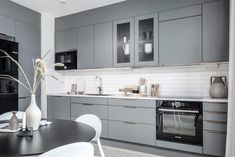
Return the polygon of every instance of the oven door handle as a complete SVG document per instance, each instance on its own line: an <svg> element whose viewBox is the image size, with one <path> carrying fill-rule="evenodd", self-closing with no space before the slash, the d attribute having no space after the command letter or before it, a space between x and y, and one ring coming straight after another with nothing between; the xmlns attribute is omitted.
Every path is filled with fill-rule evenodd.
<svg viewBox="0 0 235 157"><path fill-rule="evenodd" d="M157 110L165 112L172 112L185 113L193 113L198 114L199 112L200 111L190 110L184 110L170 109L164 109L160 108Z"/></svg>

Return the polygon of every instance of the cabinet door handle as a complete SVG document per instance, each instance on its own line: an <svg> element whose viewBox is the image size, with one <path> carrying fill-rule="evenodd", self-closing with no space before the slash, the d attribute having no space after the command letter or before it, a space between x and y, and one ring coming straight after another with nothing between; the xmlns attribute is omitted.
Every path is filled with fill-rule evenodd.
<svg viewBox="0 0 235 157"><path fill-rule="evenodd" d="M28 97L18 97L18 99L26 99Z"/></svg>
<svg viewBox="0 0 235 157"><path fill-rule="evenodd" d="M214 124L228 124L226 122L214 121L209 120L205 120L206 122Z"/></svg>
<svg viewBox="0 0 235 157"><path fill-rule="evenodd" d="M137 109L137 107L133 106L122 106L125 108L133 109Z"/></svg>
<svg viewBox="0 0 235 157"><path fill-rule="evenodd" d="M95 104L84 103L81 105L90 106L94 105Z"/></svg>
<svg viewBox="0 0 235 157"><path fill-rule="evenodd" d="M52 97L56 97L59 98L64 96L54 96Z"/></svg>
<svg viewBox="0 0 235 157"><path fill-rule="evenodd" d="M209 133L220 134L226 134L226 132L222 131L210 130L204 130Z"/></svg>
<svg viewBox="0 0 235 157"><path fill-rule="evenodd" d="M123 123L127 124L136 125L138 123L132 122L123 121Z"/></svg>
<svg viewBox="0 0 235 157"><path fill-rule="evenodd" d="M215 111L204 111L211 114L227 114L227 112Z"/></svg>

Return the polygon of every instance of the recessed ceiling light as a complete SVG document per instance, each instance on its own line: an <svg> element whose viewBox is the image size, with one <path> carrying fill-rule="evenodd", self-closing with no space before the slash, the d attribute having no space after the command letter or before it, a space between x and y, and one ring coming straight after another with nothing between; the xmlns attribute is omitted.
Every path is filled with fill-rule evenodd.
<svg viewBox="0 0 235 157"><path fill-rule="evenodd" d="M62 4L66 4L67 0L60 0L58 1Z"/></svg>

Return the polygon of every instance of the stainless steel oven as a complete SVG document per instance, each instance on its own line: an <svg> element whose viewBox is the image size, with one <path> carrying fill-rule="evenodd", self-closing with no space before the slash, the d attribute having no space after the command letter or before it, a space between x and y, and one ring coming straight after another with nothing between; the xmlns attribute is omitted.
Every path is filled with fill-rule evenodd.
<svg viewBox="0 0 235 157"><path fill-rule="evenodd" d="M202 102L196 102L176 101L159 101L157 106L156 117L157 123L156 127L157 131L157 140L159 140L175 142L187 144L202 146L203 136L203 131L202 106Z"/></svg>

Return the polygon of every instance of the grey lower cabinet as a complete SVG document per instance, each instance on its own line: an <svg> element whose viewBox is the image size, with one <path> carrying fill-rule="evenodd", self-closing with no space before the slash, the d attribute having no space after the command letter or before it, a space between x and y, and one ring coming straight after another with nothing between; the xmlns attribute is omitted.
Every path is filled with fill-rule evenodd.
<svg viewBox="0 0 235 157"><path fill-rule="evenodd" d="M219 156L224 156L225 154L226 137L227 123L227 103L204 103L203 106L203 153L205 154Z"/></svg>
<svg viewBox="0 0 235 157"><path fill-rule="evenodd" d="M30 83L34 82L33 81L33 76L32 61L33 57L35 59L40 57L41 55L41 33L40 28L29 25L24 23L18 22L16 22L15 34L16 40L19 44L19 62L29 79ZM19 97L26 97L30 96L30 93L21 86L19 86ZM19 73L19 80L25 83L25 79L20 70ZM37 95L40 95L40 90L38 90Z"/></svg>
<svg viewBox="0 0 235 157"><path fill-rule="evenodd" d="M70 50L74 50L77 49L77 29L70 29L72 30L67 30L56 32L55 33L55 51L57 52L61 52Z"/></svg>
<svg viewBox="0 0 235 157"><path fill-rule="evenodd" d="M222 1L217 1L209 3L206 3L202 5L203 11L203 62L213 62L228 61L229 59L229 5L227 1L224 1L220 0Z"/></svg>
<svg viewBox="0 0 235 157"><path fill-rule="evenodd" d="M156 13L154 14L152 14L140 16L135 18L135 67L142 66L154 66L158 65L158 14Z"/></svg>
<svg viewBox="0 0 235 157"><path fill-rule="evenodd" d="M112 43L113 35L113 26L112 22L105 22L107 23L96 24L94 27L94 48L95 46L94 53L94 67L97 68L111 68L113 64L112 62L113 56L113 47Z"/></svg>
<svg viewBox="0 0 235 157"><path fill-rule="evenodd" d="M108 138L118 140L143 144L150 145L154 146L156 142L156 123L155 119L156 115L156 101L152 100L144 100L112 99L108 99ZM145 104L147 107L143 107Z"/></svg>
<svg viewBox="0 0 235 157"><path fill-rule="evenodd" d="M2 16L0 16L0 27L1 25L0 29L0 33L3 34L5 34L9 36L13 36L14 38L15 34L15 21L9 18Z"/></svg>
<svg viewBox="0 0 235 157"><path fill-rule="evenodd" d="M202 45L201 20L201 16L193 16L195 17L190 17L178 19L173 20L163 21L159 23L159 55L160 65L188 65L192 64L201 63L202 61Z"/></svg>
<svg viewBox="0 0 235 157"><path fill-rule="evenodd" d="M101 119L102 123L102 130L101 137L107 138L108 137L107 122L107 98L99 98L91 97L87 98L83 97L71 97L71 120L74 120L80 116L84 115L85 114L93 114L97 116Z"/></svg>
<svg viewBox="0 0 235 157"><path fill-rule="evenodd" d="M47 117L50 119L59 119L70 120L71 111L70 98L71 97L61 96L50 96L48 97L47 110Z"/></svg>
<svg viewBox="0 0 235 157"><path fill-rule="evenodd" d="M78 42L78 48L77 59L78 69L89 69L94 68L94 27L92 24L91 26L87 26L79 28L78 29L78 38L77 36Z"/></svg>

